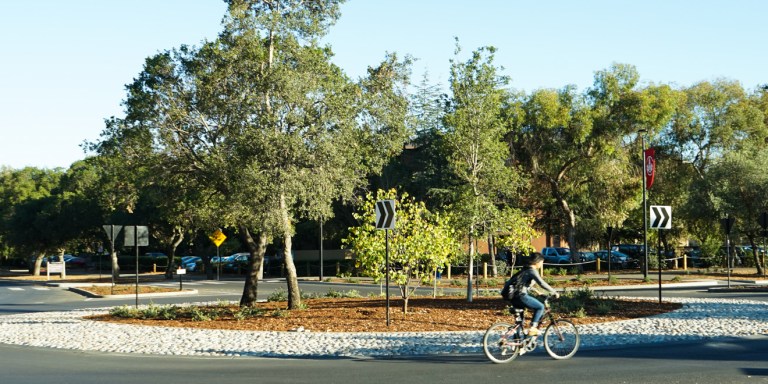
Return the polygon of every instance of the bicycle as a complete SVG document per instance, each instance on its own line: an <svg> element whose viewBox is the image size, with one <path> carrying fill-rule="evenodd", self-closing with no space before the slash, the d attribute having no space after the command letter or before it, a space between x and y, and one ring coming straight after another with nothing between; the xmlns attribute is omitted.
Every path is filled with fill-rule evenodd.
<svg viewBox="0 0 768 384"><path fill-rule="evenodd" d="M494 363L507 363L521 355L535 350L538 345L538 336L528 336L523 327L525 320L525 309L514 308L515 323L499 322L490 326L483 337L483 349L486 356ZM543 344L548 354L553 358L559 360L568 359L575 355L580 345L580 338L577 327L569 320L556 318L551 310L549 302L550 296L544 300L545 312L543 319L550 321L543 334Z"/></svg>

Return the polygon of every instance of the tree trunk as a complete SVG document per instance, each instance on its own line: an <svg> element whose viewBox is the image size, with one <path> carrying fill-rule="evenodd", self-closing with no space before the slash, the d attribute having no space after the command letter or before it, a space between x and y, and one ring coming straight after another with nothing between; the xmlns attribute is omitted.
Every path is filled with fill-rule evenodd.
<svg viewBox="0 0 768 384"><path fill-rule="evenodd" d="M498 269L496 263L496 258L495 243L494 236L492 235L488 235L488 247L490 255L490 259L492 264L492 274L493 278L498 277Z"/></svg>
<svg viewBox="0 0 768 384"><path fill-rule="evenodd" d="M111 254L112 266L112 275L115 280L119 279L120 275L120 268L118 262L118 255L116 250L112 250Z"/></svg>
<svg viewBox="0 0 768 384"><path fill-rule="evenodd" d="M167 265L165 275L166 279L173 279L173 272L175 264L175 253L178 247L184 239L184 234L182 230L178 228L174 228L174 233L171 242L169 252Z"/></svg>
<svg viewBox="0 0 768 384"><path fill-rule="evenodd" d="M765 260L764 253L761 261L760 252L758 251L758 247L753 236L748 236L756 266L756 273L759 275L763 275L765 266L764 264Z"/></svg>
<svg viewBox="0 0 768 384"><path fill-rule="evenodd" d="M258 273L261 269L268 240L267 235L263 232L258 233L258 243L256 243L247 228L241 224L239 228L240 234L243 241L247 246L251 256L248 265L248 271L240 303L240 307L253 306L257 303L258 285Z"/></svg>
<svg viewBox="0 0 768 384"><path fill-rule="evenodd" d="M45 257L45 253L41 251L36 255L35 259L33 269L32 271L34 276L40 276L41 269L43 258Z"/></svg>
<svg viewBox="0 0 768 384"><path fill-rule="evenodd" d="M287 284L288 294L288 309L300 309L301 305L301 298L296 269L292 253L292 234L291 221L288 213L288 209L285 202L285 195L281 193L279 202L282 217L283 233L283 253Z"/></svg>
<svg viewBox="0 0 768 384"><path fill-rule="evenodd" d="M472 282L473 270L473 262L475 250L474 245L474 239L472 234L474 230L474 226L471 226L469 238L469 259L467 273L467 302L473 302L473 286Z"/></svg>

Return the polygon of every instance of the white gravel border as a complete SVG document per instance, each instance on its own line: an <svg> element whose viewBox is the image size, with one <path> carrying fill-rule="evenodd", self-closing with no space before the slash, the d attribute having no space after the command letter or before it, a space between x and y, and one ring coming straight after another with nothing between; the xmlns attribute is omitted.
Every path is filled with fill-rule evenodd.
<svg viewBox="0 0 768 384"><path fill-rule="evenodd" d="M313 356L356 357L472 353L482 353L482 331L454 332L345 333L237 331L125 325L87 320L82 317L107 313L106 309L48 312L0 316L0 343L16 345L55 348L73 350L164 355L286 357ZM582 348L692 340L720 337L768 335L768 303L745 300L670 298L665 300L685 304L680 310L647 318L579 326Z"/></svg>

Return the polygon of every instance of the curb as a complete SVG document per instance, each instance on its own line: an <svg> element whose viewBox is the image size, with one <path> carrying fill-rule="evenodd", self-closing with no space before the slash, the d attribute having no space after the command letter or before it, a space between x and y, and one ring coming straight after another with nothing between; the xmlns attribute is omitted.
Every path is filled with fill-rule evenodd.
<svg viewBox="0 0 768 384"><path fill-rule="evenodd" d="M111 298L115 299L124 298L132 298L136 297L136 294L103 295L99 295L76 287L69 287L68 290L90 298ZM138 296L140 298L163 297L168 297L188 295L194 295L199 293L195 288L190 290L168 292L148 293L139 293Z"/></svg>

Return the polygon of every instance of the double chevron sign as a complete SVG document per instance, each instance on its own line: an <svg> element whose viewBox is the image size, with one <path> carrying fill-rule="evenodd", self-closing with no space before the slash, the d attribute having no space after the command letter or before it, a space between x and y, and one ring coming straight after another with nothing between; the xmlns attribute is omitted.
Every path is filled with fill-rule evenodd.
<svg viewBox="0 0 768 384"><path fill-rule="evenodd" d="M650 219L649 228L654 229L671 229L672 215L672 211L671 206L650 206Z"/></svg>
<svg viewBox="0 0 768 384"><path fill-rule="evenodd" d="M395 200L381 200L376 202L375 211L375 218L376 229L380 229L391 230L395 228Z"/></svg>

